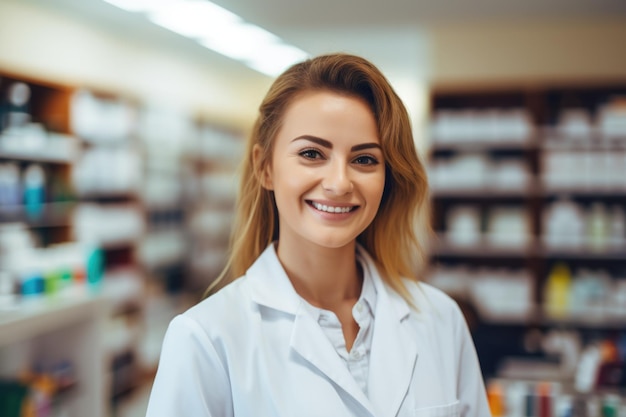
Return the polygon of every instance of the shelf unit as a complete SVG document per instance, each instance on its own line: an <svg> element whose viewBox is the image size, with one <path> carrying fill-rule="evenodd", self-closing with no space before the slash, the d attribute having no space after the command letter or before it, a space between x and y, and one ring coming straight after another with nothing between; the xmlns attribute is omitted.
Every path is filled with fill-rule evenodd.
<svg viewBox="0 0 626 417"><path fill-rule="evenodd" d="M76 142L69 134L69 121L66 108L72 91L64 86L27 79L11 74L0 73L0 164L3 168L1 192L3 196L0 207L0 223L19 222L26 223L32 228L39 243L44 246L70 240L70 228L69 219L75 198L71 185L71 174L72 164L77 152ZM24 205L24 195L23 178L28 168L37 166L43 173L46 193L35 206ZM23 105L12 104L9 96L15 96L16 85L27 86L29 92L22 91L15 99Z"/></svg>
<svg viewBox="0 0 626 417"><path fill-rule="evenodd" d="M56 84L12 74L0 73L0 163L18 173L13 178L18 184L11 184L11 193L7 192L7 181L2 182L3 197L17 200L0 206L0 226L10 223L23 223L34 237L36 247L51 248L57 244L78 241L98 246L103 251L104 278L100 293L112 306L104 323L98 325L98 335L93 341L103 342L100 333L106 331L108 335L102 348L96 350L100 361L106 362L106 373L101 370L96 374L99 383L107 385L105 390L108 397L89 410L75 415L93 415L107 409L121 391L130 391L138 378L137 363L132 363L133 372L129 371L128 362L123 370L116 368L118 357L137 350L136 338L120 352L109 351L110 339L119 335L110 331L113 321L132 323L138 336L142 331L140 315L144 298L142 270L136 259L135 250L142 233L122 239L102 239L93 228L100 225L99 231L106 232L107 221L112 228L118 221L106 213L107 208L136 207L136 217L143 222L138 193L134 190L105 187L111 184L117 185L125 179L119 177L122 166L106 162L101 156L85 163L84 158L99 145L92 139L106 139L106 135L119 124L119 112L115 106L127 99L106 93L94 93L78 87ZM24 202L24 172L31 165L40 166L45 174L43 200L34 209ZM74 349L66 345L73 340L55 336L53 326L45 341L51 350ZM71 300L64 298L58 301L58 309L64 316L81 313ZM9 98L17 86L30 93L14 104ZM95 161L99 162L99 172L81 169ZM134 280L141 285L128 285L128 270L134 271ZM37 349L30 360L37 362L44 353ZM87 206L98 217L83 218ZM113 137L117 144L130 141L125 137ZM96 98L92 102L84 103L86 94ZM78 230L86 224L96 225L84 231ZM107 143L104 151L116 151ZM119 269L126 273L122 280ZM105 103L98 108L98 99ZM61 335L70 331L59 330ZM109 178L119 180L115 184ZM127 293L121 294L120 287Z"/></svg>
<svg viewBox="0 0 626 417"><path fill-rule="evenodd" d="M620 239L597 247L597 242L567 242L559 247L546 238L549 229L546 212L553 204L565 200L588 212L597 202L626 214L626 127L611 125L602 116L608 102L622 110L626 96L626 81L607 84L582 83L574 85L526 85L486 88L435 88L431 94L432 130L428 161L431 183L432 221L436 237L431 246L431 266L429 279L458 298L476 331L475 338L485 373L493 373L500 356L520 353L529 329L571 329L588 335L607 334L626 328L626 300L621 312L606 311L602 314L567 314L551 317L545 308L548 296L545 291L553 266L565 262L573 272L605 270L613 284L626 281L626 235L621 231ZM505 309L486 310L481 307L499 296L497 291L483 297L472 295L472 287L486 275L499 283L502 269L522 271L530 286L528 307L508 316ZM513 294L501 293L511 298L493 304L501 309L508 300L514 303L525 296L513 286ZM552 172L564 159L558 160L559 154L574 155L575 164L560 166L566 171ZM500 235L493 235L499 209L502 219ZM507 243L505 235L518 236L522 229L525 237ZM607 155L607 167L597 164L602 155ZM605 232L612 233L615 227L604 225ZM514 227L507 233L507 221ZM494 338L502 338L503 342L496 343ZM607 178L595 174L603 171ZM456 281L445 280L455 275ZM589 155L599 156L594 161Z"/></svg>
<svg viewBox="0 0 626 417"><path fill-rule="evenodd" d="M143 185L140 193L146 218L146 231L138 249L139 259L150 282L156 283L170 294L181 291L187 278L185 265L188 254L188 242L185 221L188 215L189 199L185 192L185 184L189 181L185 174L184 155L189 152L194 139L197 134L193 117L186 113L161 106L148 106L140 109L137 136L141 144L143 165L142 171Z"/></svg>
<svg viewBox="0 0 626 417"><path fill-rule="evenodd" d="M106 380L109 386L108 399L113 412L142 383L143 371L140 356L140 340L144 330L147 276L138 256L138 251L146 229L146 213L141 194L143 157L142 148L137 136L138 115L141 107L139 100L105 91L83 88L75 88L69 103L70 125L79 142L80 152L74 163L73 183L80 203L74 214L73 225L76 238L83 241L93 241L103 252L104 273L101 292L112 302L105 328L108 335L104 353L107 364Z"/></svg>
<svg viewBox="0 0 626 417"><path fill-rule="evenodd" d="M29 370L34 364L45 369L61 362L71 362L74 376L77 382L75 392L63 401L62 405L68 416L75 417L88 415L96 417L105 417L107 388L104 384L103 337L103 325L107 314L108 302L104 298L77 291L73 295L47 299L29 300L20 304L9 310L0 310L0 377L13 378L19 373Z"/></svg>
<svg viewBox="0 0 626 417"><path fill-rule="evenodd" d="M13 204L4 204L4 183L0 180L0 224L23 223L36 237L36 246L46 247L75 240L88 242L99 247L103 255L104 271L100 293L111 304L102 331L107 335L104 341L106 404L115 410L144 382L155 372L161 343L167 324L174 314L197 302L224 263L236 186L235 166L239 160L242 146L241 133L167 103L151 103L105 91L56 84L0 71L0 163L18 168L20 181L26 167L34 163L42 166L46 175L46 199L33 217L20 196ZM19 105L7 101L9 91L15 83L23 83L30 88L30 99ZM61 350L65 341L50 334L49 342ZM9 129L9 121L19 128ZM185 300L180 306L176 300Z"/></svg>
<svg viewBox="0 0 626 417"><path fill-rule="evenodd" d="M185 163L190 169L189 177L194 180L190 181L188 215L186 220L191 252L190 262L188 266L189 280L186 284L188 289L201 295L219 274L225 264L238 185L237 168L243 155L244 139L242 133L236 130L221 127L211 123L201 121L199 125L199 134L194 146L195 152L187 155Z"/></svg>

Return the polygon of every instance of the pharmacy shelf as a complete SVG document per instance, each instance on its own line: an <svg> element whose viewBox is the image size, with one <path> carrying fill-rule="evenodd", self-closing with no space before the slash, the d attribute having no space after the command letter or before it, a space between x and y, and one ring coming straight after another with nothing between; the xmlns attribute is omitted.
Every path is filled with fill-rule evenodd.
<svg viewBox="0 0 626 417"><path fill-rule="evenodd" d="M499 258L504 259L517 258L524 259L529 257L538 255L535 244L531 244L517 247L511 246L507 247L502 245L497 245L485 242L479 242L469 245L455 244L451 243L444 238L440 238L435 242L431 244L431 255L438 257L444 257L451 258L455 257L468 258Z"/></svg>
<svg viewBox="0 0 626 417"><path fill-rule="evenodd" d="M82 288L74 287L71 294L63 294L20 302L10 310L0 310L0 376L11 378L28 369L35 370L39 368L45 371L52 369L60 363L70 363L73 376L76 380L76 391L80 395L71 395L63 398L62 405L65 415L69 417L81 417L85 416L104 417L108 414L107 410L105 377L103 355L103 325L108 309L108 301L99 295L91 295Z"/></svg>
<svg viewBox="0 0 626 417"><path fill-rule="evenodd" d="M0 147L0 160L12 160L26 162L31 162L46 163L68 165L73 164L76 158L74 153L66 151L56 151L44 149L28 150L11 150Z"/></svg>
<svg viewBox="0 0 626 417"><path fill-rule="evenodd" d="M524 327L533 326L552 328L554 327L567 328L597 330L623 330L626 326L626 312L619 316L608 311L592 311L570 312L565 311L559 315L550 314L545 310L541 308L534 308L525 313L516 314L512 313L498 313L481 310L477 311L481 321L489 325L496 326L520 326Z"/></svg>
<svg viewBox="0 0 626 417"><path fill-rule="evenodd" d="M626 188L611 188L599 186L579 187L560 187L544 186L538 195L545 199L554 199L566 196L576 200L597 200L619 202L626 202Z"/></svg>
<svg viewBox="0 0 626 417"><path fill-rule="evenodd" d="M77 197L84 202L96 202L100 203L115 202L122 202L137 201L139 196L139 190L132 188L134 189L113 190L115 189L107 190L77 190Z"/></svg>
<svg viewBox="0 0 626 417"><path fill-rule="evenodd" d="M432 256L440 258L509 259L526 258L572 260L593 260L611 262L626 262L626 243L602 248L595 248L590 246L570 247L552 247L541 244L537 239L527 245L519 246L512 246L500 245L483 240L470 244L454 244L444 237L440 237L430 244L430 252Z"/></svg>
<svg viewBox="0 0 626 417"><path fill-rule="evenodd" d="M597 260L609 262L624 262L626 266L626 245L623 244L617 247L597 248L588 247L582 248L545 248L540 251L541 255L546 258L552 259L556 258L560 259L579 260Z"/></svg>
<svg viewBox="0 0 626 417"><path fill-rule="evenodd" d="M455 86L433 88L431 99L433 140L429 149L431 184L432 225L439 237L430 245L432 280L467 304L468 317L474 317L479 324L474 335L479 357L488 374L497 371L497 364L503 360L509 347L516 354L525 355L526 335L537 330L568 329L590 339L626 329L626 312L611 299L605 298L605 310L574 311L578 305L558 316L550 315L542 304L548 302L546 288L556 263L564 263L572 270L573 276L581 276L586 271L606 275L610 281L606 288L617 288L626 271L626 242L616 243L617 234L622 228L617 210L626 210L626 184L623 179L623 159L626 155L626 137L614 137L623 124L622 109L613 97L626 94L626 80L619 81L601 86L592 84L515 86L467 88ZM489 243L488 231L501 226L501 233L506 233L504 224L494 222L499 209L517 211L523 217L532 240L527 246L508 248ZM481 279L497 279L500 273L513 279L518 274L530 283L523 290L531 295L527 305L519 300L518 287L510 286L511 297L521 304L489 303L490 294L498 294L495 287L491 293L476 286L491 284ZM525 112L527 140L506 141L507 132L494 131L492 123L496 108L503 115L496 127L506 127L508 110ZM474 245L455 245L445 239L453 234L454 220L460 220L456 208L469 208L472 228L478 230ZM576 206L580 213L579 223L556 228L552 214L562 200ZM545 236L570 226L573 232L582 228L589 241L564 239L561 247L547 245L558 240ZM604 242L600 232L591 232L592 210L595 205L604 205L606 238ZM498 185L508 178L499 174L513 174L518 187L501 190ZM585 110L577 120L571 109ZM513 127L510 134L520 132Z"/></svg>
<svg viewBox="0 0 626 417"><path fill-rule="evenodd" d="M580 329L593 329L616 330L623 330L626 326L626 316L619 317L606 313L580 313L576 314L568 313L558 316L546 314L541 315L541 322L544 326L551 327L568 327Z"/></svg>
<svg viewBox="0 0 626 417"><path fill-rule="evenodd" d="M537 145L543 150L574 151L599 151L626 150L626 137L612 138L603 137L599 132L591 132L590 135L582 138L574 138L562 133L555 133L554 129L548 128L544 128L541 135L546 139Z"/></svg>
<svg viewBox="0 0 626 417"><path fill-rule="evenodd" d="M444 142L440 141L433 143L430 150L434 153L472 152L524 152L536 150L538 145L538 143L534 138L522 141L510 141L505 139L501 141L476 141L454 142Z"/></svg>
<svg viewBox="0 0 626 417"><path fill-rule="evenodd" d="M0 206L0 223L13 223L17 222L26 224L32 228L40 228L69 227L71 224L71 213L76 206L76 202L54 202L46 203L41 206L41 211L35 214L28 214L26 206L22 205L14 206L8 206L6 205Z"/></svg>
<svg viewBox="0 0 626 417"><path fill-rule="evenodd" d="M107 303L104 297L83 295L77 296L66 296L48 297L22 301L9 310L0 310L0 346L4 346L33 338L42 334L51 333L60 329L87 321L100 319L106 312Z"/></svg>
<svg viewBox="0 0 626 417"><path fill-rule="evenodd" d="M490 201L513 200L528 200L532 198L537 198L538 194L535 187L515 188L507 188L485 187L468 187L434 188L431 192L432 198L436 199L459 200L485 200Z"/></svg>

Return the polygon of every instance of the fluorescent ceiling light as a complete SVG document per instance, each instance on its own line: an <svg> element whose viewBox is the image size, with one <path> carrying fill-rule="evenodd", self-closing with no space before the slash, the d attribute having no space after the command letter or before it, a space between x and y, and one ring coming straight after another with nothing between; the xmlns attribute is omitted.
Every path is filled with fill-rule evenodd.
<svg viewBox="0 0 626 417"><path fill-rule="evenodd" d="M237 60L258 71L271 76L276 76L291 65L307 58L308 54L296 47L286 44L277 36L260 27L246 22L235 14L207 0L103 0L113 5L128 11L142 13L154 23L176 33L195 40L204 46L230 58Z"/></svg>
<svg viewBox="0 0 626 417"><path fill-rule="evenodd" d="M222 32L223 28L229 28L243 23L240 17L231 12L208 1L204 0L186 0L184 1L176 1L153 10L147 14L149 19L155 23L177 33L187 37L196 38L205 37L218 32Z"/></svg>
<svg viewBox="0 0 626 417"><path fill-rule="evenodd" d="M149 12L152 10L158 9L177 2L177 0L104 0L104 1L124 10L131 12Z"/></svg>

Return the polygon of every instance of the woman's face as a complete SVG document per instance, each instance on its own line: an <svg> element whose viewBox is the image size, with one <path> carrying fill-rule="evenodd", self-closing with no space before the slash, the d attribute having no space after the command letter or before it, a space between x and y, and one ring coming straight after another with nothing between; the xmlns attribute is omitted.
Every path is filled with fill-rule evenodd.
<svg viewBox="0 0 626 417"><path fill-rule="evenodd" d="M379 208L385 182L385 166L375 119L369 107L362 101L356 98L327 91L312 91L299 96L287 109L283 119L283 124L275 139L271 165L265 171L265 187L273 190L279 215L279 239L282 244L307 246L311 243L322 247L337 248L353 243L357 237L372 222Z"/></svg>

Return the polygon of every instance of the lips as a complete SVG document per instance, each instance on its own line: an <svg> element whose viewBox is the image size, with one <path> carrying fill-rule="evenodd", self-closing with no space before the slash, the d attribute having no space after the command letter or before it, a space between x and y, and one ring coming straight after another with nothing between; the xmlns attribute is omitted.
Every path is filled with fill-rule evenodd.
<svg viewBox="0 0 626 417"><path fill-rule="evenodd" d="M358 208L358 206L334 205L329 205L316 202L312 201L307 201L308 205L309 204L317 210L328 213L339 214L343 214L348 213Z"/></svg>

